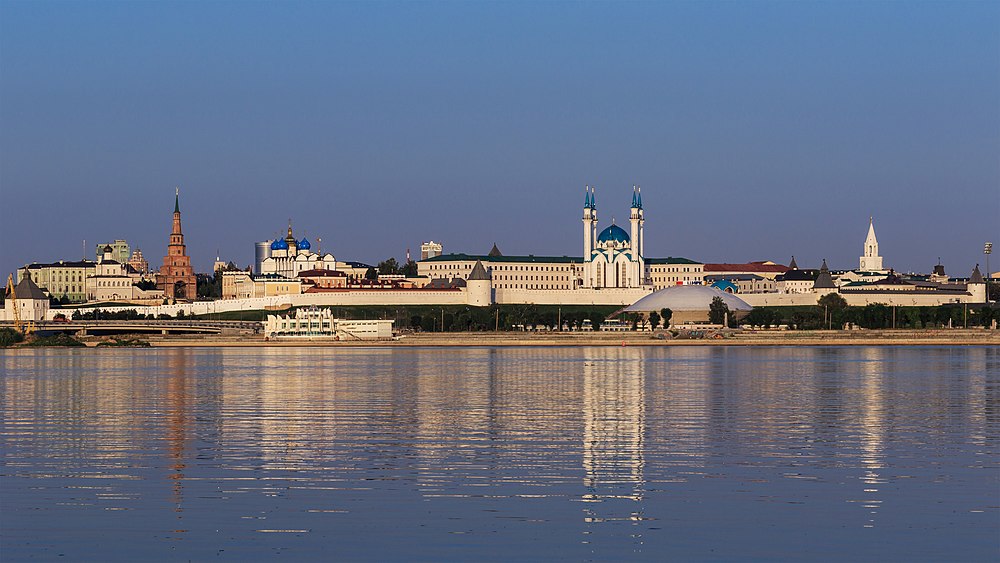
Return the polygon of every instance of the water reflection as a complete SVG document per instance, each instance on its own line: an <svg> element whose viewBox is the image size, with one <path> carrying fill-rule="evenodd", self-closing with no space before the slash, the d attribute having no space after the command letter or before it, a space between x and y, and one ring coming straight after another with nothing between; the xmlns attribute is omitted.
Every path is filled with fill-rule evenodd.
<svg viewBox="0 0 1000 563"><path fill-rule="evenodd" d="M585 493L583 497L586 501L600 501L607 498L623 498L641 502L643 494L645 383L642 359L636 354L616 348L600 348L586 352L583 367L583 435L582 446Z"/></svg>
<svg viewBox="0 0 1000 563"><path fill-rule="evenodd" d="M860 461L864 472L861 479L865 485L863 497L865 501L863 507L869 510L870 516L864 526L873 528L879 505L884 501L879 498L879 488L887 481L879 475L883 467L883 451L886 432L886 416L884 398L883 380L885 373L884 356L886 348L868 348L863 351L863 361L861 365L860 436L861 448Z"/></svg>
<svg viewBox="0 0 1000 563"><path fill-rule="evenodd" d="M461 559L445 548L461 535L475 548L491 547L497 558L616 558L656 554L686 559L783 558L774 550L796 536L853 548L860 559L897 558L886 546L907 529L910 554L931 558L939 544L960 545L948 558L973 559L996 548L991 529L998 515L995 466L1000 440L1000 354L995 348L607 348L314 349L59 350L6 352L0 355L0 463L4 503L0 526L14 537L3 546L13 560L38 552L44 558L66 552L75 559L115 559L115 546L104 547L92 540L108 529L121 530L117 548L170 545L170 558L253 558L290 551L307 560L335 537L343 559ZM63 537L36 532L53 526L80 531ZM396 551L386 537L398 539L412 551ZM219 533L231 539L219 552Z"/></svg>

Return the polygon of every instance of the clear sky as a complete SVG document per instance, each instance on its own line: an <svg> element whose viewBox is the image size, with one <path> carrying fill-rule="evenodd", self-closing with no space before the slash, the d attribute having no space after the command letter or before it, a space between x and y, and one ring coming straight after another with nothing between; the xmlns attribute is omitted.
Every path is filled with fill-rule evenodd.
<svg viewBox="0 0 1000 563"><path fill-rule="evenodd" d="M596 184L601 225L626 223L632 183L643 186L648 256L683 256L708 262L796 258L800 266L855 268L872 214L887 267L928 272L940 255L949 273L965 276L982 257L983 241L1000 242L1000 2L803 2L647 3L19 2L1 0L0 13L0 272L26 263L78 258L97 243L125 237L158 267L167 246L175 185L180 187L184 229L196 270L207 271L217 253L244 266L252 259L253 242L275 236L292 219L296 231L343 259L375 263L434 238L452 252L486 253L494 240L505 254L580 255L583 186Z"/></svg>

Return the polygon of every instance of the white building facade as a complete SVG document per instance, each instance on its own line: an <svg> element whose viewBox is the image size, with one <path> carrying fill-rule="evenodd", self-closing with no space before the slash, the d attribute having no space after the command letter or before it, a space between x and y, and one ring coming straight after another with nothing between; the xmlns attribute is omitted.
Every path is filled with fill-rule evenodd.
<svg viewBox="0 0 1000 563"><path fill-rule="evenodd" d="M310 307L296 310L292 315L268 315L264 328L264 333L267 338L310 339L361 340L388 340L392 338L393 320L352 320L335 318L330 309Z"/></svg>

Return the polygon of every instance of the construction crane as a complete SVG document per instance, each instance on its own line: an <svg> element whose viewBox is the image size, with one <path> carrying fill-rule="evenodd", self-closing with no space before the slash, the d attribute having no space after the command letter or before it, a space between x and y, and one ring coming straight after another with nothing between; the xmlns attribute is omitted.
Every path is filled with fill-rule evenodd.
<svg viewBox="0 0 1000 563"><path fill-rule="evenodd" d="M21 319L15 290L15 286L12 275L9 274L7 282L8 296L7 298L12 300L14 316L14 325L16 330L24 335L30 334L34 329L34 322L26 322Z"/></svg>

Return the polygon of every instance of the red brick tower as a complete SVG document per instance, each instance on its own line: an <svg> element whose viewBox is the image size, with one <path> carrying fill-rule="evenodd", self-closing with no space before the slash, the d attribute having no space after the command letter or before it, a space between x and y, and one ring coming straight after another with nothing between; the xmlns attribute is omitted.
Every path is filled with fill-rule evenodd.
<svg viewBox="0 0 1000 563"><path fill-rule="evenodd" d="M157 277L157 288L163 290L165 296L169 298L193 300L197 297L197 282L190 261L190 257L187 257L181 225L179 206L179 188L175 194L175 207L173 215L173 224L166 255Z"/></svg>

